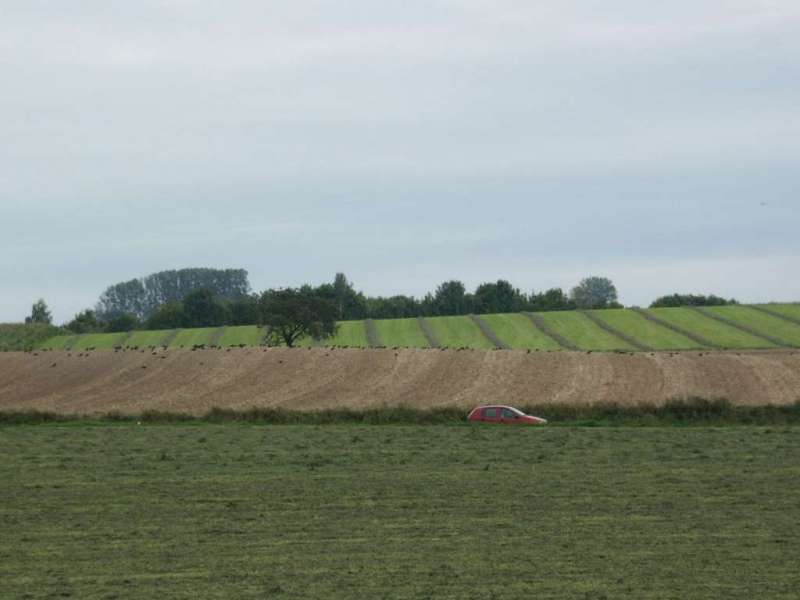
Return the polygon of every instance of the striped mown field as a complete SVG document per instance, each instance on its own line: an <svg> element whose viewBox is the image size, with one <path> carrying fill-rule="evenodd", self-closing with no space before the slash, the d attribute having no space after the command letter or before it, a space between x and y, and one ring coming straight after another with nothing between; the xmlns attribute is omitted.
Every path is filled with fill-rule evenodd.
<svg viewBox="0 0 800 600"><path fill-rule="evenodd" d="M488 349L499 347L519 350L552 351L571 349L586 351L606 351L730 349L800 348L800 305L788 304L695 308L621 309L586 311L565 311L534 314L494 314L475 317L465 316L430 317L423 319L405 319L340 322L337 334L331 339L320 342L305 338L298 344L303 347L326 346L365 347L371 346L426 348L430 347ZM103 334L63 335L51 338L37 345L37 349L76 350L159 346L190 347L197 345L254 346L264 344L264 330L254 326Z"/></svg>

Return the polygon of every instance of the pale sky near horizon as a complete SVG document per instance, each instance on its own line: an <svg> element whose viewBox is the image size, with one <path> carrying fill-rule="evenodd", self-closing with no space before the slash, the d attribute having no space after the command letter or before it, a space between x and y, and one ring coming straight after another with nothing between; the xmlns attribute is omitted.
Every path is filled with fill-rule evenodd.
<svg viewBox="0 0 800 600"><path fill-rule="evenodd" d="M340 270L368 295L423 294L445 279L458 278L470 286L504 277L525 291L574 286L586 274L612 277L625 304L646 305L657 296L673 292L714 293L743 301L800 300L800 4L794 0L677 0L670 2L555 0L258 1L146 0L141 2L0 0L0 322L23 320L35 299L44 296L60 323L93 304L108 285L164 269L197 266L246 268L255 289L328 281Z"/></svg>

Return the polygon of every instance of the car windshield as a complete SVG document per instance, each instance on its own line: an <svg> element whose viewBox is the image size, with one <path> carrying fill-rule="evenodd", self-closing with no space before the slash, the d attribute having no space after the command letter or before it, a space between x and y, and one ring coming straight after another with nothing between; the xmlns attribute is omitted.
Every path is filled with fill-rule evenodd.
<svg viewBox="0 0 800 600"><path fill-rule="evenodd" d="M506 411L510 413L512 413L516 416L524 416L524 413L512 407L510 407L503 409Z"/></svg>

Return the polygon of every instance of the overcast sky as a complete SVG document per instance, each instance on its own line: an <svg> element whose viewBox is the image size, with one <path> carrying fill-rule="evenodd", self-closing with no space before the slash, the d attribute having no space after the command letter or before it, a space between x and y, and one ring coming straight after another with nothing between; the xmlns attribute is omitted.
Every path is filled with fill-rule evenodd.
<svg viewBox="0 0 800 600"><path fill-rule="evenodd" d="M525 290L572 286L589 273L612 277L625 304L645 305L658 295L678 291L722 294L745 301L800 300L800 4L795 0L603 0L405 0L401 2L300 0L216 1L0 0L0 321L22 321L37 298L44 296L60 323L94 302L107 285L164 269L194 266L246 267L255 289L328 280L342 270L367 294L424 293L445 279L459 278L469 286L504 277Z"/></svg>

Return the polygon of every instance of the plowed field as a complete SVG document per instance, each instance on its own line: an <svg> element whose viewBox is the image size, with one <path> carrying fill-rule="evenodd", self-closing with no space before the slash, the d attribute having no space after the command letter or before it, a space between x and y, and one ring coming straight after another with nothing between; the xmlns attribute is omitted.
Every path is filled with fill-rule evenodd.
<svg viewBox="0 0 800 600"><path fill-rule="evenodd" d="M788 404L800 400L800 351L780 351L652 353L631 354L562 352L402 350L239 348L228 350L176 350L158 351L7 353L0 354L0 410L34 409L86 415L114 411L137 413L148 409L203 414L213 407L240 409L271 406L302 410L343 407L358 408L404 405L418 408L444 406L469 407L486 401L518 404L619 402L623 404L656 403L682 397L726 398L736 404Z"/></svg>

